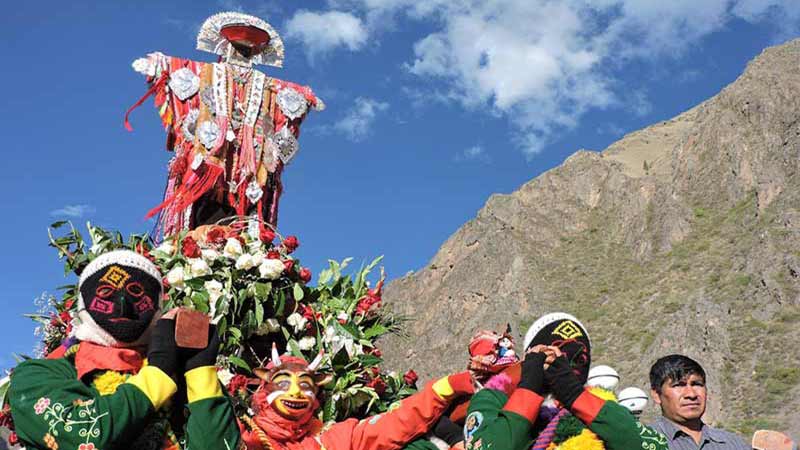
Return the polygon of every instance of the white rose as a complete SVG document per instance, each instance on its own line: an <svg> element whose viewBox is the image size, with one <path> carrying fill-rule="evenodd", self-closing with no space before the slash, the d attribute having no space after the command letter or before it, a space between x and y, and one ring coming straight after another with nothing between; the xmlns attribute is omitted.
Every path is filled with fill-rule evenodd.
<svg viewBox="0 0 800 450"><path fill-rule="evenodd" d="M202 249L201 251L201 255L203 259L209 262L211 262L219 258L220 254L216 250L210 249Z"/></svg>
<svg viewBox="0 0 800 450"><path fill-rule="evenodd" d="M235 265L236 268L242 270L248 270L256 266L253 259L253 255L246 253L244 253L237 258Z"/></svg>
<svg viewBox="0 0 800 450"><path fill-rule="evenodd" d="M263 252L259 251L256 251L256 252L252 254L252 259L255 267L261 265L264 260L264 256Z"/></svg>
<svg viewBox="0 0 800 450"><path fill-rule="evenodd" d="M209 280L204 283L204 286L209 295L209 299L213 309L214 305L218 299L222 296L223 292L223 287L222 283L216 280Z"/></svg>
<svg viewBox="0 0 800 450"><path fill-rule="evenodd" d="M212 273L211 269L207 262L201 258L189 258L190 268L189 272L192 278L197 277L204 276Z"/></svg>
<svg viewBox="0 0 800 450"><path fill-rule="evenodd" d="M227 257L233 259L235 259L244 252L241 244L239 240L232 238L228 238L225 245L223 250L223 254Z"/></svg>
<svg viewBox="0 0 800 450"><path fill-rule="evenodd" d="M223 385L227 387L234 375L230 370L226 369L221 369L217 371L217 376L220 381Z"/></svg>
<svg viewBox="0 0 800 450"><path fill-rule="evenodd" d="M291 315L287 317L287 323L295 329L293 330L297 333L305 329L305 324L306 326L307 320L303 316L296 312L291 314Z"/></svg>
<svg viewBox="0 0 800 450"><path fill-rule="evenodd" d="M315 337L311 336L308 336L301 338L298 343L299 348L302 350L309 350L313 348L316 343Z"/></svg>
<svg viewBox="0 0 800 450"><path fill-rule="evenodd" d="M184 268L179 265L174 267L167 273L166 278L169 285L180 289L184 287Z"/></svg>
<svg viewBox="0 0 800 450"><path fill-rule="evenodd" d="M283 273L284 267L283 263L277 259L265 259L259 267L259 272L261 277L267 279L273 280L276 279Z"/></svg>
<svg viewBox="0 0 800 450"><path fill-rule="evenodd" d="M174 253L175 249L175 248L172 244L172 240L166 240L160 244L155 250L156 251L163 253L170 256Z"/></svg>

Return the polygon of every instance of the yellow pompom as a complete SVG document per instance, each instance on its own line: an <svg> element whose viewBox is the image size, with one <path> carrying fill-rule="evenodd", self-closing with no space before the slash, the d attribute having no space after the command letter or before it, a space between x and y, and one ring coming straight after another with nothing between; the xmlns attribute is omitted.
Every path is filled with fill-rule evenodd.
<svg viewBox="0 0 800 450"><path fill-rule="evenodd" d="M616 395L611 391L596 386L591 388L590 386L589 391L596 396L604 400L616 402L618 401Z"/></svg>
<svg viewBox="0 0 800 450"><path fill-rule="evenodd" d="M565 441L557 448L560 450L605 450L603 443L594 433L587 429L584 429L580 434Z"/></svg>
<svg viewBox="0 0 800 450"><path fill-rule="evenodd" d="M114 394L119 386L127 380L127 376L121 373L109 370L100 375L96 376L93 383L94 386L101 395L107 395Z"/></svg>

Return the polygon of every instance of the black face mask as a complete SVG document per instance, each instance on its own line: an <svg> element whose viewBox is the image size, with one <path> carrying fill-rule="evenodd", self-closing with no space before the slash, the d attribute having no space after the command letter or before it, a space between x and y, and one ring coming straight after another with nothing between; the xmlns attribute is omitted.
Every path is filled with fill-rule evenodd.
<svg viewBox="0 0 800 450"><path fill-rule="evenodd" d="M148 327L158 308L158 296L161 290L160 281L140 269L113 264L94 273L82 283L80 290L86 309L96 324L118 341L125 343L133 342L140 338Z"/></svg>
<svg viewBox="0 0 800 450"><path fill-rule="evenodd" d="M581 381L585 383L588 377L588 373L591 362L591 354L590 343L586 331L576 323L567 319L563 319L554 322L544 327L533 339L529 345L528 349L538 344L558 346L569 362L570 366Z"/></svg>

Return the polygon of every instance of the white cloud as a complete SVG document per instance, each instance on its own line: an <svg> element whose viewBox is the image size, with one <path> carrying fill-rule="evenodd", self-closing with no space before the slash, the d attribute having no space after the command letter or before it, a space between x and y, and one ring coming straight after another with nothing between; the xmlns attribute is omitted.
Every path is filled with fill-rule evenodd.
<svg viewBox="0 0 800 450"><path fill-rule="evenodd" d="M299 40L305 45L309 59L313 61L316 56L323 55L336 48L343 47L351 51L359 50L366 42L368 34L361 20L357 17L349 13L338 11L333 11L318 13L305 10L298 10L286 24L286 34L287 38Z"/></svg>
<svg viewBox="0 0 800 450"><path fill-rule="evenodd" d="M479 161L485 163L491 162L491 159L482 146L476 145L465 149L458 153L454 157L454 161L458 162L473 161Z"/></svg>
<svg viewBox="0 0 800 450"><path fill-rule="evenodd" d="M800 0L673 0L667 1L629 0L431 0L424 2L409 0L327 0L330 6L363 18L364 30L374 39L393 30L392 21L399 17L433 26L431 32L413 44L413 58L404 66L411 73L425 80L432 97L461 103L465 107L505 117L514 125L517 133L513 138L527 156L536 155L560 130L576 126L586 110L623 107L639 115L646 115L652 108L646 96L620 83L619 74L627 63L635 61L658 65L671 64L704 37L723 28L736 18L757 24L767 22L781 32L797 30L800 23Z"/></svg>
<svg viewBox="0 0 800 450"><path fill-rule="evenodd" d="M369 133L373 123L378 114L388 109L390 104L366 97L359 97L355 99L354 105L345 115L342 119L333 126L334 129L342 133L349 139L355 142L363 140Z"/></svg>
<svg viewBox="0 0 800 450"><path fill-rule="evenodd" d="M85 204L79 204L75 205L67 205L62 208L57 209L50 212L50 216L57 216L73 218L80 218L86 215L93 214L97 210L93 206Z"/></svg>

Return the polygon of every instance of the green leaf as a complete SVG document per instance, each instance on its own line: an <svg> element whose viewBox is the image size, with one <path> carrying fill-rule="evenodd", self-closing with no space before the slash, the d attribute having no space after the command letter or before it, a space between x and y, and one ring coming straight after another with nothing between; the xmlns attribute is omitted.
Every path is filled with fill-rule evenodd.
<svg viewBox="0 0 800 450"><path fill-rule="evenodd" d="M304 357L303 356L301 349L300 350L298 343L293 339L288 340L288 345L291 350L292 355L300 357Z"/></svg>
<svg viewBox="0 0 800 450"><path fill-rule="evenodd" d="M66 221L62 220L63 221L58 221L51 224L50 227L50 228L57 229L70 222Z"/></svg>
<svg viewBox="0 0 800 450"><path fill-rule="evenodd" d="M336 405L331 395L326 400L323 409L323 422L326 423L335 419L336 409Z"/></svg>
<svg viewBox="0 0 800 450"><path fill-rule="evenodd" d="M250 367L244 360L239 357L234 355L230 355L229 357L228 355L228 360L233 364L249 372L251 372L252 371Z"/></svg>
<svg viewBox="0 0 800 450"><path fill-rule="evenodd" d="M323 269L325 270L321 271L318 277L318 285L322 285L327 284L329 280L330 280L332 275L332 271L329 269Z"/></svg>
<svg viewBox="0 0 800 450"><path fill-rule="evenodd" d="M255 312L256 327L260 326L263 322L264 318L264 309L262 305L259 301L256 301Z"/></svg>
<svg viewBox="0 0 800 450"><path fill-rule="evenodd" d="M271 290L272 290L272 286L270 282L265 283L259 282L255 282L254 287L255 295L257 300L263 301L267 299Z"/></svg>
<svg viewBox="0 0 800 450"><path fill-rule="evenodd" d="M228 329L228 332L236 339L240 341L242 337L242 333L240 329L236 327L232 326Z"/></svg>
<svg viewBox="0 0 800 450"><path fill-rule="evenodd" d="M295 283L293 287L293 292L295 301L301 301L304 297L304 292L302 287L299 283Z"/></svg>
<svg viewBox="0 0 800 450"><path fill-rule="evenodd" d="M358 357L361 363L365 367L370 367L378 365L383 361L382 358L378 357L374 355L363 354Z"/></svg>
<svg viewBox="0 0 800 450"><path fill-rule="evenodd" d="M376 324L367 329L364 333L363 336L364 339L371 339L382 335L390 331L387 327L377 322Z"/></svg>

